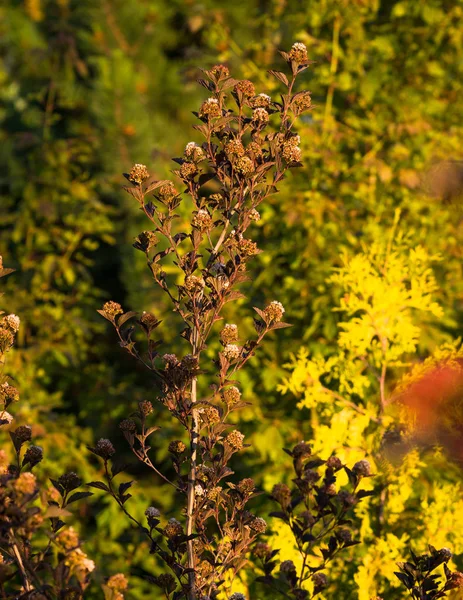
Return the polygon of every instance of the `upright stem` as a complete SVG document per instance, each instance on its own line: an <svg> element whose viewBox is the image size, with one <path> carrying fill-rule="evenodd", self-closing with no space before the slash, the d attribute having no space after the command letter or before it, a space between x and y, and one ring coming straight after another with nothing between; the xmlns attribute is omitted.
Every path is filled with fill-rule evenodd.
<svg viewBox="0 0 463 600"><path fill-rule="evenodd" d="M187 536L192 535L193 531L194 520L193 516L195 495L196 478L197 446L199 435L199 420L197 410L193 408L192 417L192 426L190 434L190 467L188 479L187 510L187 517L186 532ZM193 539L187 542L188 568L195 569L195 561ZM195 585L195 573L193 571L189 573L189 592L188 596L189 600L196 600ZM191 388L191 401L193 405L197 400L197 380L195 376L192 381Z"/></svg>
<svg viewBox="0 0 463 600"><path fill-rule="evenodd" d="M20 570L23 581L24 588L27 592L32 590L33 588L29 581L27 573L23 563L21 555L15 541L13 541L12 546L13 553L16 561Z"/></svg>

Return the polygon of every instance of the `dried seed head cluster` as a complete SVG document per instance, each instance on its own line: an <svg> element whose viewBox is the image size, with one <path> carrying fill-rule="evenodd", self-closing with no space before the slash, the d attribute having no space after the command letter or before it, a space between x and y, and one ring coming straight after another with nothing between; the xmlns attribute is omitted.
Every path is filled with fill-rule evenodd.
<svg viewBox="0 0 463 600"><path fill-rule="evenodd" d="M245 155L245 150L242 141L239 139L233 139L226 143L224 148L225 152L228 157L241 157Z"/></svg>
<svg viewBox="0 0 463 600"><path fill-rule="evenodd" d="M280 483L281 484L276 484L273 488L272 492L272 496L277 502L286 507L290 503L291 499L291 490L286 484Z"/></svg>
<svg viewBox="0 0 463 600"><path fill-rule="evenodd" d="M265 317L270 321L276 322L280 322L285 312L283 305L278 301L272 301L264 310Z"/></svg>
<svg viewBox="0 0 463 600"><path fill-rule="evenodd" d="M250 98L254 96L255 96L255 87L253 83L251 81L247 80L241 80L235 84L235 92L238 92L242 94L245 98Z"/></svg>
<svg viewBox="0 0 463 600"><path fill-rule="evenodd" d="M138 406L139 410L142 415L142 416L146 416L150 415L153 411L153 406L151 402L146 400L142 401L138 404Z"/></svg>
<svg viewBox="0 0 463 600"><path fill-rule="evenodd" d="M110 458L115 453L115 449L112 443L107 439L101 438L97 443L93 450L95 454L106 460Z"/></svg>
<svg viewBox="0 0 463 600"><path fill-rule="evenodd" d="M112 301L108 301L110 302L106 302L103 306L103 312L111 318L113 318L118 315L124 313L120 304Z"/></svg>
<svg viewBox="0 0 463 600"><path fill-rule="evenodd" d="M254 108L265 108L265 109L269 108L271 101L271 97L266 94L262 93L252 98L252 99L250 103L253 109Z"/></svg>
<svg viewBox="0 0 463 600"><path fill-rule="evenodd" d="M177 195L177 191L173 183L169 181L164 184L160 186L159 191L158 193L160 198L164 200L168 200L173 198Z"/></svg>
<svg viewBox="0 0 463 600"><path fill-rule="evenodd" d="M282 155L285 160L289 163L296 162L300 162L302 154L301 150L298 146L291 143L291 139L287 141L282 144Z"/></svg>
<svg viewBox="0 0 463 600"><path fill-rule="evenodd" d="M209 98L200 106L199 116L203 118L208 118L206 119L215 118L221 116L222 112L217 99L215 98Z"/></svg>
<svg viewBox="0 0 463 600"><path fill-rule="evenodd" d="M160 511L157 508L153 507L148 507L148 509L146 509L145 514L146 515L148 519L152 520L153 519L159 519L161 515Z"/></svg>
<svg viewBox="0 0 463 600"><path fill-rule="evenodd" d="M196 162L203 160L205 156L203 149L195 142L189 142L185 148L184 155L186 159L191 161Z"/></svg>
<svg viewBox="0 0 463 600"><path fill-rule="evenodd" d="M234 164L236 171L241 174L245 177L250 177L253 173L255 169L253 161L249 157L245 156L240 156Z"/></svg>
<svg viewBox="0 0 463 600"><path fill-rule="evenodd" d="M220 422L220 414L217 408L209 406L201 410L200 414L201 418L206 425L211 425Z"/></svg>
<svg viewBox="0 0 463 600"><path fill-rule="evenodd" d="M238 340L238 328L236 324L226 324L222 330L220 334L220 338L223 345L225 345L239 341Z"/></svg>
<svg viewBox="0 0 463 600"><path fill-rule="evenodd" d="M205 284L204 280L200 277L193 275L189 275L185 277L185 281L184 283L185 289L191 292L196 292L200 291L204 288Z"/></svg>
<svg viewBox="0 0 463 600"><path fill-rule="evenodd" d="M4 325L9 328L15 333L19 332L20 324L20 320L18 316L14 314L9 314L11 315L8 315L2 319L2 325Z"/></svg>
<svg viewBox="0 0 463 600"><path fill-rule="evenodd" d="M133 183L139 185L148 179L149 179L150 175L148 171L146 166L142 164L135 164L130 171L128 179Z"/></svg>
<svg viewBox="0 0 463 600"><path fill-rule="evenodd" d="M261 217L260 213L255 209L253 207L249 213L249 217L251 221L259 221Z"/></svg>
<svg viewBox="0 0 463 600"><path fill-rule="evenodd" d="M243 258L251 257L259 253L259 251L256 242L246 238L240 237L237 243L237 247L238 251Z"/></svg>
<svg viewBox="0 0 463 600"><path fill-rule="evenodd" d="M208 212L208 211L204 209L200 209L193 217L192 222L193 227L197 228L200 232L204 232L209 231L212 227L213 223L211 217Z"/></svg>
<svg viewBox="0 0 463 600"><path fill-rule="evenodd" d="M218 77L218 79L228 78L230 74L229 69L225 65L219 64L212 67L211 72L210 70L211 75Z"/></svg>
<svg viewBox="0 0 463 600"><path fill-rule="evenodd" d="M134 247L146 253L154 247L159 243L159 239L154 231L144 231L135 238Z"/></svg>
<svg viewBox="0 0 463 600"><path fill-rule="evenodd" d="M7 382L0 385L0 396L5 403L10 403L19 401L19 392L17 388L11 385Z"/></svg>
<svg viewBox="0 0 463 600"><path fill-rule="evenodd" d="M187 180L192 179L196 176L198 172L198 168L196 164L197 163L189 162L184 162L181 166L180 170L180 174L183 179Z"/></svg>
<svg viewBox="0 0 463 600"><path fill-rule="evenodd" d="M105 597L109 597L113 600L124 600L124 592L127 591L129 583L126 577L121 572L110 577L107 581L105 585L103 585L103 589L105 593ZM109 590L109 594L107 593Z"/></svg>
<svg viewBox="0 0 463 600"><path fill-rule="evenodd" d="M177 454L181 454L186 451L186 446L183 442L179 440L175 440L175 441L170 442L168 449L170 453Z"/></svg>
<svg viewBox="0 0 463 600"><path fill-rule="evenodd" d="M263 518L257 517L251 521L250 526L251 529L258 533L265 533L265 532L267 528L267 524L266 522Z"/></svg>
<svg viewBox="0 0 463 600"><path fill-rule="evenodd" d="M37 483L36 478L34 474L29 472L25 472L20 475L13 483L13 487L17 494L24 495L31 495L35 493Z"/></svg>
<svg viewBox="0 0 463 600"><path fill-rule="evenodd" d="M225 442L230 447L235 450L240 450L244 447L243 446L244 435L240 432L238 430L234 430L226 437Z"/></svg>
<svg viewBox="0 0 463 600"><path fill-rule="evenodd" d="M24 465L28 464L31 468L37 464L42 461L43 455L43 450L41 446L30 445L26 451L24 455L23 462Z"/></svg>
<svg viewBox="0 0 463 600"><path fill-rule="evenodd" d="M257 108L253 111L252 120L252 124L257 128L263 128L269 121L269 114L265 108Z"/></svg>
<svg viewBox="0 0 463 600"><path fill-rule="evenodd" d="M363 477L367 477L371 475L371 468L370 463L366 460L361 460L354 464L353 469L352 469L354 473L358 475Z"/></svg>
<svg viewBox="0 0 463 600"><path fill-rule="evenodd" d="M231 386L231 387L224 389L222 393L223 398L226 403L227 404L232 406L233 405L238 403L241 399L241 393L239 389L235 386Z"/></svg>
<svg viewBox="0 0 463 600"><path fill-rule="evenodd" d="M223 352L224 357L228 360L231 361L238 359L241 353L241 349L238 345L229 343L225 345Z"/></svg>
<svg viewBox="0 0 463 600"><path fill-rule="evenodd" d="M168 522L164 530L165 535L169 538L173 538L175 537L183 534L183 528L180 522L174 518L171 518Z"/></svg>
<svg viewBox="0 0 463 600"><path fill-rule="evenodd" d="M132 433L136 431L137 427L135 421L132 419L124 419L120 424L119 426L122 431L126 432L130 432Z"/></svg>
<svg viewBox="0 0 463 600"><path fill-rule="evenodd" d="M8 425L11 424L14 418L10 413L5 410L2 410L0 414L0 427L4 425Z"/></svg>
<svg viewBox="0 0 463 600"><path fill-rule="evenodd" d="M57 535L56 540L57 544L61 547L66 550L73 550L78 548L80 544L80 540L78 534L73 527L69 527L69 528L62 531Z"/></svg>
<svg viewBox="0 0 463 600"><path fill-rule="evenodd" d="M293 101L292 105L298 115L299 114L308 110L312 107L312 101L310 92L306 91L297 94Z"/></svg>
<svg viewBox="0 0 463 600"><path fill-rule="evenodd" d="M289 54L290 59L294 61L298 64L306 64L308 61L307 49L304 43L299 42L295 42L292 47Z"/></svg>

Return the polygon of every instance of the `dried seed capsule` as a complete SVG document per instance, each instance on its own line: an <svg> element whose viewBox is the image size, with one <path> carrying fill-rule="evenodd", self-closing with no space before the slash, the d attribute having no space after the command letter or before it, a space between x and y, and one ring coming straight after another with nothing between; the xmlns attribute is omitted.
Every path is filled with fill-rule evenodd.
<svg viewBox="0 0 463 600"><path fill-rule="evenodd" d="M142 164L135 164L132 168L129 174L129 179L132 183L140 185L141 184L150 177L149 173L146 166Z"/></svg>

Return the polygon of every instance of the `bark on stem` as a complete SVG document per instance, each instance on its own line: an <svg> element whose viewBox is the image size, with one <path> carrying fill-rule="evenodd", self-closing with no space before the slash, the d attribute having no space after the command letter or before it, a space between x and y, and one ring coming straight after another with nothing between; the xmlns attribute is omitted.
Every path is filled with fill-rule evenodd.
<svg viewBox="0 0 463 600"><path fill-rule="evenodd" d="M23 580L23 584L26 592L30 591L33 589L29 581L26 570L23 563L21 555L17 546L14 541L12 544L12 549L21 574Z"/></svg>
<svg viewBox="0 0 463 600"><path fill-rule="evenodd" d="M196 478L197 446L199 435L199 422L197 410L193 408L192 417L192 427L190 435L190 468L188 480L187 511L186 535L189 536L193 533L194 518L193 518L195 494ZM195 561L193 540L189 540L187 543L188 568L195 569ZM189 600L196 600L195 585L195 574L193 571L189 573ZM197 382L196 377L192 379L191 392L191 400L192 404L196 403L197 397Z"/></svg>

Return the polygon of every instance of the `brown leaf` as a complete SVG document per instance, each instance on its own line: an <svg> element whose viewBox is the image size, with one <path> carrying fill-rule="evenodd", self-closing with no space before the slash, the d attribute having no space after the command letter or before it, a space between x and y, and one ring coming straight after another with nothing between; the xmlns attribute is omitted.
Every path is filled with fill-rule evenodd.
<svg viewBox="0 0 463 600"><path fill-rule="evenodd" d="M267 318L264 312L260 309L256 307L252 307L261 318L264 322L267 322Z"/></svg>
<svg viewBox="0 0 463 600"><path fill-rule="evenodd" d="M59 506L52 505L47 508L47 509L44 515L43 514L44 518L68 517L73 515L72 514L72 513L66 510L59 507Z"/></svg>
<svg viewBox="0 0 463 600"><path fill-rule="evenodd" d="M139 313L132 311L130 311L120 316L118 320L118 327L120 327L128 320L133 317L137 315Z"/></svg>
<svg viewBox="0 0 463 600"><path fill-rule="evenodd" d="M15 271L15 269L9 268L1 268L0 271L0 277L6 276L7 275Z"/></svg>
<svg viewBox="0 0 463 600"><path fill-rule="evenodd" d="M145 193L148 193L160 187L169 183L171 182L168 180L160 180L158 181L152 181L148 183L145 189Z"/></svg>
<svg viewBox="0 0 463 600"><path fill-rule="evenodd" d="M272 324L270 328L271 330L276 329L280 329L294 326L291 324L286 323L282 322L279 322Z"/></svg>
<svg viewBox="0 0 463 600"><path fill-rule="evenodd" d="M142 192L141 192L140 188L136 187L127 186L123 186L123 189L128 193L132 195L138 202L142 202L143 196Z"/></svg>
<svg viewBox="0 0 463 600"><path fill-rule="evenodd" d="M225 303L227 302L234 301L234 300L246 298L244 294L237 290L232 290L226 295L225 299Z"/></svg>
<svg viewBox="0 0 463 600"><path fill-rule="evenodd" d="M105 311L97 309L97 312L102 316L109 321L114 324L114 318L111 317L107 315L107 313Z"/></svg>
<svg viewBox="0 0 463 600"><path fill-rule="evenodd" d="M288 87L289 86L289 82L285 73L277 71L271 70L269 70L268 73L272 75Z"/></svg>

